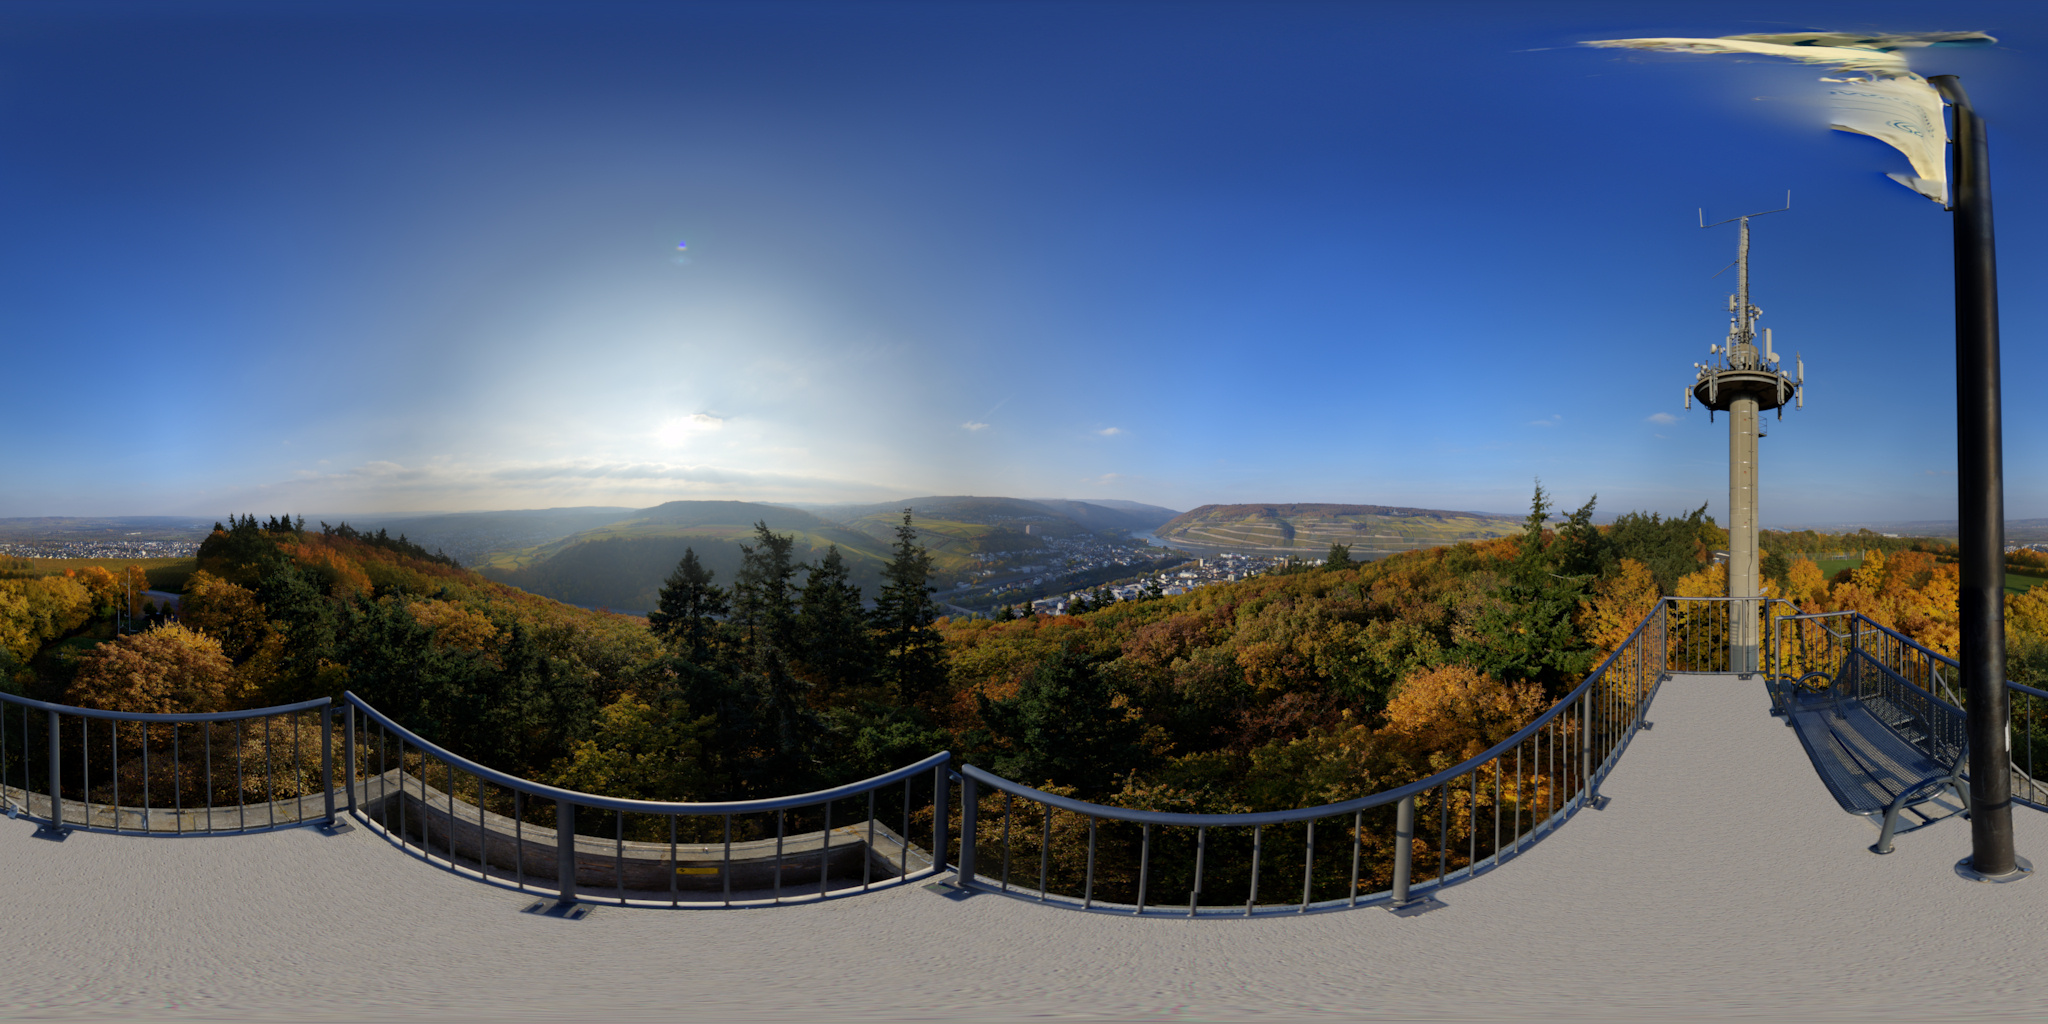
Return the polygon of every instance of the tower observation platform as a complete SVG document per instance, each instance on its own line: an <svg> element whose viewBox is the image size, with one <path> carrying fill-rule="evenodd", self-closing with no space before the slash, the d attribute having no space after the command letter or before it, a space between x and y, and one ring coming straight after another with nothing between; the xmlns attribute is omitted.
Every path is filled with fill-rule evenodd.
<svg viewBox="0 0 2048 1024"><path fill-rule="evenodd" d="M0 925L9 965L0 1016L113 1020L656 1020L1399 1019L1403 1020L1642 1019L1926 1020L2038 1014L2038 937L2048 926L2048 887L1964 882L1953 862L1969 824L1927 806L1882 857L1865 850L1890 834L1874 814L1848 813L1784 710L1861 703L1898 742L1942 748L1955 662L1850 613L1806 617L1769 601L1762 680L1729 671L1732 600L1668 599L1579 687L1502 744L1422 781L1345 804L1260 815L1196 815L1194 828L1147 818L1158 813L1084 803L1085 831L1059 810L1061 831L1085 839L1091 890L1134 882L1139 904L1089 904L1046 883L1028 852L1038 792L941 755L845 789L762 802L774 817L825 800L823 831L718 845L716 823L736 805L655 805L575 793L474 770L352 698L213 716L139 716L56 707L1 693L0 860L15 883ZM2014 684L2013 823L2022 846L2048 849L2047 692ZM255 771L315 780L315 788L257 804L148 806L201 763ZM95 778L162 783L124 798L79 778L95 762L65 762L65 737L90 737L105 751L141 721L156 729L154 761ZM224 724L241 734L247 718L263 719L224 760L165 764ZM627 840L623 823L635 807L681 820L682 838ZM1381 854L1396 839L1391 893L1360 873L1355 834ZM1225 868L1253 850L1251 901L1224 907ZM678 891L707 864L744 876L734 887ZM935 777L922 819L888 801ZM527 797L505 817L489 794L508 781ZM1118 862L1140 830L1145 859ZM1354 897L1313 900L1344 879ZM833 849L859 855L830 870Z"/></svg>

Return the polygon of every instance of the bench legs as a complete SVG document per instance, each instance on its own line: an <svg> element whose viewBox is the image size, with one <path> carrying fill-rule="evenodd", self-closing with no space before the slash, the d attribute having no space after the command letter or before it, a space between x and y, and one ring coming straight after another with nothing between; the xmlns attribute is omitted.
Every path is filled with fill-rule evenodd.
<svg viewBox="0 0 2048 1024"><path fill-rule="evenodd" d="M1885 812L1879 841L1870 848L1873 853L1882 855L1892 853L1899 815L1909 805L1921 802L1944 788L1952 788L1957 792L1966 815L1968 811L1968 799L1967 788L1960 778L1953 775L1927 781L1903 792L1890 803Z"/></svg>

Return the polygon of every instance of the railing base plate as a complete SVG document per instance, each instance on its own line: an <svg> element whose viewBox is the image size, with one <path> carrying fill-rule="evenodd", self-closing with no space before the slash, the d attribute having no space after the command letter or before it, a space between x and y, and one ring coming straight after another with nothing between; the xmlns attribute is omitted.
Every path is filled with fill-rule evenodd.
<svg viewBox="0 0 2048 1024"><path fill-rule="evenodd" d="M57 842L61 842L68 838L72 830L45 823L40 825L34 833L33 837Z"/></svg>
<svg viewBox="0 0 2048 1024"><path fill-rule="evenodd" d="M589 916L594 908L587 904L554 900L540 900L526 908L523 912L540 916L572 920L581 920Z"/></svg>
<svg viewBox="0 0 2048 1024"><path fill-rule="evenodd" d="M1403 904L1388 906L1389 912L1399 917L1413 917L1448 905L1430 895L1412 899Z"/></svg>
<svg viewBox="0 0 2048 1024"><path fill-rule="evenodd" d="M964 900L973 894L973 890L950 882L938 881L921 886L926 890L937 893L949 899L956 901Z"/></svg>
<svg viewBox="0 0 2048 1024"><path fill-rule="evenodd" d="M324 835L337 836L355 831L354 827L345 821L338 820L334 822L320 825L316 829Z"/></svg>

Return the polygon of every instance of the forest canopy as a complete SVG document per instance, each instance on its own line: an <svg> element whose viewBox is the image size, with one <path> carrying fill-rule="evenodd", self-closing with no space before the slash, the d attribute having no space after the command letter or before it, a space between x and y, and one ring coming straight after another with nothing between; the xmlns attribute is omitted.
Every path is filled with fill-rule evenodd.
<svg viewBox="0 0 2048 1024"><path fill-rule="evenodd" d="M177 624L113 639L105 624L127 595L105 568L0 582L0 647L12 688L44 699L125 710L214 711L272 705L351 691L428 739L504 772L606 795L700 801L782 795L859 780L945 749L1021 782L1122 805L1195 810L1282 809L1368 794L1430 774L1514 732L1578 683L1665 596L1723 593L1725 534L1701 508L1676 516L1632 512L1595 526L1593 500L1559 516L1539 487L1518 535L1420 550L1362 564L1333 549L1330 560L1171 596L1109 603L1077 615L965 620L942 618L932 596L932 557L906 511L871 599L865 600L837 546L801 550L792 536L757 522L736 566L722 574L685 547L647 619L575 608L490 581L404 539L285 517L232 517L203 542ZM1861 565L1825 578L1815 559L1860 537L1767 536L1769 591L1812 611L1855 609L1940 651L1955 647L1955 572L1950 549L1926 540L1861 548ZM2048 587L2011 599L2015 678L2048 675ZM38 651L83 643L63 671L39 669Z"/></svg>

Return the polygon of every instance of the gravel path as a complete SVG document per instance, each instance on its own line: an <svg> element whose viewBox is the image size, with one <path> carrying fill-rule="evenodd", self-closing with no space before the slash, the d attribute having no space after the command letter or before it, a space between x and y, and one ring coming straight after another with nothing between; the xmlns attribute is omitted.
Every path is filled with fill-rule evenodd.
<svg viewBox="0 0 2048 1024"><path fill-rule="evenodd" d="M1370 909L1288 918L1188 922L1075 914L984 894L958 903L913 886L817 906L708 912L600 908L579 922L519 913L533 898L472 883L398 854L365 828L335 839L307 830L242 837L153 839L75 833L62 844L33 839L30 824L0 820L0 858L8 881L0 925L0 1017L129 1020L1143 1020L1732 1018L1846 1020L2040 1016L2048 1013L2039 938L2048 932L2048 879L2001 886L1965 883L1951 869L1968 848L1968 825L1958 818L1904 837L1888 858L1866 853L1876 829L1839 811L1757 685L1722 677L1678 677L1657 698L1654 730L1640 735L1603 788L1612 804L1587 812L1502 870L1442 893L1446 907L1409 919ZM2021 853L2048 865L2048 814L2016 810Z"/></svg>

